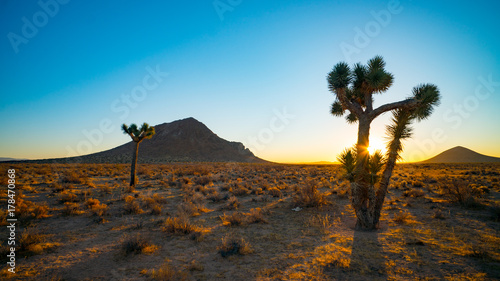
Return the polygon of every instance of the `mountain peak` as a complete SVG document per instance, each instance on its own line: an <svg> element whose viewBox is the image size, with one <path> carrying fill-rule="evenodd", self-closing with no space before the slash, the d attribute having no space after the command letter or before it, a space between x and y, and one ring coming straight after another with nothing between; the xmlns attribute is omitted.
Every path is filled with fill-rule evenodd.
<svg viewBox="0 0 500 281"><path fill-rule="evenodd" d="M154 136L149 140L142 142L139 147L139 161L145 162L247 162L264 163L265 161L257 157L241 143L228 141L221 138L214 133L203 123L192 117L178 120L169 123L165 123L154 126L156 132ZM125 144L109 150L89 155L83 156L85 162L127 162L131 157L134 145L131 141Z"/></svg>
<svg viewBox="0 0 500 281"><path fill-rule="evenodd" d="M456 146L441 153L433 157L421 162L424 163L481 163L496 162L500 162L500 158L484 155L462 146Z"/></svg>

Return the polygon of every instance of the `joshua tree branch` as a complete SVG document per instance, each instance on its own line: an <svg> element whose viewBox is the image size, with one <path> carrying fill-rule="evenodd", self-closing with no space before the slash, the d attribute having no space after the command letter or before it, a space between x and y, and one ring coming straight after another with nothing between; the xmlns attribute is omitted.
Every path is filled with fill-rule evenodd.
<svg viewBox="0 0 500 281"><path fill-rule="evenodd" d="M366 108L365 112L369 112L368 113L373 111L372 95L369 93L365 93L365 102Z"/></svg>
<svg viewBox="0 0 500 281"><path fill-rule="evenodd" d="M374 119L381 114L395 109L402 109L409 110L415 108L421 103L417 100L412 98L411 99L407 99L402 101L386 104L379 107L370 112L369 115L370 120Z"/></svg>
<svg viewBox="0 0 500 281"><path fill-rule="evenodd" d="M343 107L347 108L348 110L354 114L359 118L363 113L363 111L361 107L358 103L349 101L347 98L346 93L344 88L340 89L337 89L337 96L339 100Z"/></svg>

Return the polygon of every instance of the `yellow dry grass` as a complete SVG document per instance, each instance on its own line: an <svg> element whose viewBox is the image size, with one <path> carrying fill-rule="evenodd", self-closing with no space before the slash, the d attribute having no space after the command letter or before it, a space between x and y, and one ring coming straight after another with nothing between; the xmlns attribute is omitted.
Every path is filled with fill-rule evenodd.
<svg viewBox="0 0 500 281"><path fill-rule="evenodd" d="M169 164L139 165L139 183L134 191L127 190L129 164L0 164L0 172L5 176L7 169L15 168L19 175L19 219L17 237L22 245L18 246L16 276L6 271L6 245L1 247L0 279L46 280L48 275L54 280L132 279L137 280L397 280L490 280L500 277L500 165L489 164L421 165L400 165L396 168L383 211L380 230L372 232L354 232L355 215L349 204L348 185L338 165L214 164ZM5 210L0 210L2 215L0 238L5 241L9 234L6 228ZM0 205L6 206L7 193L4 184L0 192ZM452 188L454 182L460 188Z"/></svg>

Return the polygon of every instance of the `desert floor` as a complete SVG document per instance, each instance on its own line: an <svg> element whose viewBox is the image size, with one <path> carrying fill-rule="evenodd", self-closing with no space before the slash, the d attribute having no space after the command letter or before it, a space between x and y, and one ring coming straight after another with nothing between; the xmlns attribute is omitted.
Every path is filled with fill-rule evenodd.
<svg viewBox="0 0 500 281"><path fill-rule="evenodd" d="M134 191L129 188L129 164L0 164L1 178L1 255L0 280L27 280L421 280L491 280L500 278L500 165L488 164L423 165L403 164L397 166L384 206L380 229L373 232L354 231L355 216L349 202L349 183L344 179L341 167L337 165L308 165L234 164L141 164L138 169L139 181ZM16 233L16 274L8 272L7 260L9 231L7 227L7 169L16 169L16 215L18 219Z"/></svg>

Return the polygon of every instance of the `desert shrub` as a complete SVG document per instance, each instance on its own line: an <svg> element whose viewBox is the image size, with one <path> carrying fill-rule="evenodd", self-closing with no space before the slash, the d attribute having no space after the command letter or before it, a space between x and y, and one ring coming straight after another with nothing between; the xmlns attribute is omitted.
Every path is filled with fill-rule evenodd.
<svg viewBox="0 0 500 281"><path fill-rule="evenodd" d="M151 207L151 214L156 215L161 215L162 211L162 209L161 205L157 204Z"/></svg>
<svg viewBox="0 0 500 281"><path fill-rule="evenodd" d="M333 226L335 221L330 215L324 215L316 214L318 215L311 216L307 222L308 227L314 227L319 228L322 232L327 233L329 228Z"/></svg>
<svg viewBox="0 0 500 281"><path fill-rule="evenodd" d="M204 176L200 176L196 178L195 177L194 183L200 185L204 186L210 184L208 183L212 183L212 178L206 175L202 175Z"/></svg>
<svg viewBox="0 0 500 281"><path fill-rule="evenodd" d="M456 202L465 207L470 208L479 207L480 205L476 198L477 194L477 190L474 190L467 180L458 178L452 179L444 178L440 180L439 188L440 188L442 194L448 197L452 202Z"/></svg>
<svg viewBox="0 0 500 281"><path fill-rule="evenodd" d="M63 215L69 216L72 215L76 215L80 213L79 209L79 205L78 203L66 202L65 201L62 211Z"/></svg>
<svg viewBox="0 0 500 281"><path fill-rule="evenodd" d="M234 196L231 196L227 201L225 205L222 209L230 210L234 210L239 208L240 204L239 200Z"/></svg>
<svg viewBox="0 0 500 281"><path fill-rule="evenodd" d="M20 235L19 242L20 248L19 246L19 251L27 255L41 254L43 252L43 248L41 244L45 242L45 236L39 232L36 228L30 227L25 229Z"/></svg>
<svg viewBox="0 0 500 281"><path fill-rule="evenodd" d="M101 204L92 205L92 207L90 207L91 214L95 216L99 216L100 217L106 215L109 209L107 205L103 203L99 203Z"/></svg>
<svg viewBox="0 0 500 281"><path fill-rule="evenodd" d="M278 188L274 187L268 189L268 194L274 197L282 197L282 192Z"/></svg>
<svg viewBox="0 0 500 281"><path fill-rule="evenodd" d="M446 219L446 218L443 213L441 209L435 209L431 217L435 219L439 219L443 220Z"/></svg>
<svg viewBox="0 0 500 281"><path fill-rule="evenodd" d="M220 218L223 222L224 225L231 226L237 226L243 224L245 216L240 212L235 212L229 215L228 216L225 212L222 217L221 215Z"/></svg>
<svg viewBox="0 0 500 281"><path fill-rule="evenodd" d="M97 199L92 198L88 198L85 202L85 206L90 209L91 208L95 205L99 205L100 203L101 202Z"/></svg>
<svg viewBox="0 0 500 281"><path fill-rule="evenodd" d="M245 214L246 218L246 223L250 224L255 223L267 223L268 221L264 218L264 214L266 213L263 209L259 208L252 208L249 213L247 213Z"/></svg>
<svg viewBox="0 0 500 281"><path fill-rule="evenodd" d="M65 185L58 183L53 183L49 186L52 188L52 192L55 193L63 192L66 189L66 185Z"/></svg>
<svg viewBox="0 0 500 281"><path fill-rule="evenodd" d="M399 224L403 224L408 223L411 218L411 215L407 212L400 211L400 212L395 214L393 220L395 222Z"/></svg>
<svg viewBox="0 0 500 281"><path fill-rule="evenodd" d="M112 192L112 188L108 183L104 184L99 186L99 191L100 189L101 193L106 194L111 194Z"/></svg>
<svg viewBox="0 0 500 281"><path fill-rule="evenodd" d="M237 185L229 190L233 195L238 196L244 196L250 193L250 190L246 187L239 184L237 184Z"/></svg>
<svg viewBox="0 0 500 281"><path fill-rule="evenodd" d="M71 192L64 192L59 195L59 200L61 203L72 202L78 202L79 200L78 196L75 194Z"/></svg>
<svg viewBox="0 0 500 281"><path fill-rule="evenodd" d="M348 181L343 181L338 185L332 193L336 194L338 198L347 198L349 195L349 190L350 186Z"/></svg>
<svg viewBox="0 0 500 281"><path fill-rule="evenodd" d="M48 216L49 208L46 204L38 205L34 204L32 211L32 216L37 219L44 218Z"/></svg>
<svg viewBox="0 0 500 281"><path fill-rule="evenodd" d="M424 186L423 182L421 181L413 181L412 184L413 188L414 187L420 188Z"/></svg>
<svg viewBox="0 0 500 281"><path fill-rule="evenodd" d="M122 244L122 248L126 256L127 255L132 254L151 253L155 251L158 247L150 242L150 240L145 237L141 235L137 235L129 239Z"/></svg>
<svg viewBox="0 0 500 281"><path fill-rule="evenodd" d="M213 192L215 193L208 194L206 197L206 199L211 201L215 203L216 202L224 201L229 199L229 197L226 193L226 195L224 195L218 192Z"/></svg>
<svg viewBox="0 0 500 281"><path fill-rule="evenodd" d="M106 215L108 210L108 206L105 204L100 202L98 199L88 198L84 203L87 209L89 209L92 215L97 216L101 216Z"/></svg>
<svg viewBox="0 0 500 281"><path fill-rule="evenodd" d="M296 190L296 194L293 200L294 207L318 207L330 204L330 203L327 199L325 194L321 193L318 189L317 182L312 180L309 180L301 187Z"/></svg>
<svg viewBox="0 0 500 281"><path fill-rule="evenodd" d="M79 173L73 170L74 171L69 171L64 174L60 179L60 182L65 183L85 184L90 182L90 178L86 175L82 173Z"/></svg>
<svg viewBox="0 0 500 281"><path fill-rule="evenodd" d="M239 238L232 236L234 235L229 234L222 238L222 242L217 248L218 252L220 253L223 258L227 257L231 255L245 255L251 253L252 251L250 244L243 238Z"/></svg>
<svg viewBox="0 0 500 281"><path fill-rule="evenodd" d="M182 215L175 217L171 218L167 218L162 229L165 232L173 234L179 234L183 235L192 233L196 231L198 231L198 227L190 222L187 216L183 215Z"/></svg>
<svg viewBox="0 0 500 281"><path fill-rule="evenodd" d="M145 197L144 196L143 200L145 203L146 208L150 208L152 211L151 213L155 215L157 215L161 214L161 210L162 208L161 204L162 204L166 203L166 199L162 196L157 193L156 193L151 196Z"/></svg>
<svg viewBox="0 0 500 281"><path fill-rule="evenodd" d="M205 207L202 203L196 203L189 201L188 202L184 202L180 204L176 209L180 212L178 213L183 213L193 217L201 215L201 213L205 213L211 210Z"/></svg>
<svg viewBox="0 0 500 281"><path fill-rule="evenodd" d="M406 197L423 197L425 194L425 192L421 190L415 189L411 189L403 192L403 196Z"/></svg>
<svg viewBox="0 0 500 281"><path fill-rule="evenodd" d="M176 269L173 267L168 263L164 263L160 268L156 270L154 268L149 274L149 275L153 280L164 281L184 281L189 280L187 274L181 271Z"/></svg>
<svg viewBox="0 0 500 281"><path fill-rule="evenodd" d="M257 187L255 189L254 187L251 191L251 194L259 195L264 194L264 192L262 188L258 187Z"/></svg>
<svg viewBox="0 0 500 281"><path fill-rule="evenodd" d="M125 203L123 207L125 213L130 214L139 214L143 213L143 211L140 206L135 197L129 195L124 198Z"/></svg>

